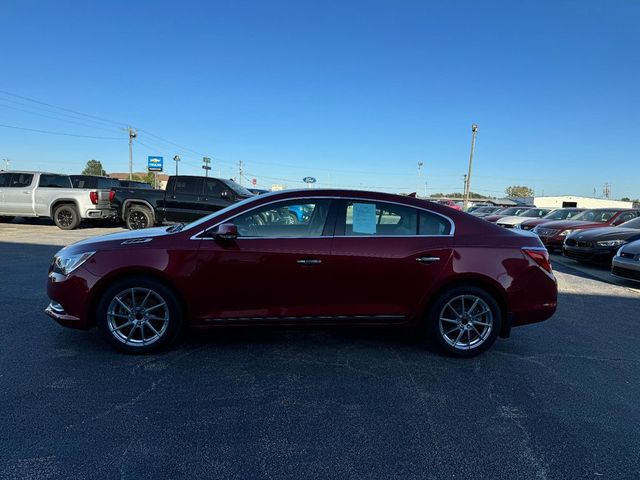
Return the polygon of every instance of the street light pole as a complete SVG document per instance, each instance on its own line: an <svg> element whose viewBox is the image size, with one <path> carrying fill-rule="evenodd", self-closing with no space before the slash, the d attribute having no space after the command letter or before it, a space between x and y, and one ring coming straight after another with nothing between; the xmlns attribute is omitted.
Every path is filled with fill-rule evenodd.
<svg viewBox="0 0 640 480"><path fill-rule="evenodd" d="M175 155L173 158L173 159L176 163L175 168L176 168L175 172L176 171L175 175L178 176L178 164L181 160L180 156L179 155Z"/></svg>
<svg viewBox="0 0 640 480"><path fill-rule="evenodd" d="M466 211L469 205L470 189L472 170L472 165L475 146L475 142L478 129L477 124L472 124L472 135L470 155L469 162L468 174L466 178L465 192L464 201L464 210Z"/></svg>
<svg viewBox="0 0 640 480"><path fill-rule="evenodd" d="M133 153L132 149L133 143L133 139L137 137L137 132L133 128L129 126L128 128L129 136L129 180L133 180Z"/></svg>

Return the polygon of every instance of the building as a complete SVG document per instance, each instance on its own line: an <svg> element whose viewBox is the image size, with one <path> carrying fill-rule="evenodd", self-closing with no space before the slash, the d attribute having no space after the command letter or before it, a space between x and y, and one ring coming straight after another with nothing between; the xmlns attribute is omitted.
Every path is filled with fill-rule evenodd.
<svg viewBox="0 0 640 480"><path fill-rule="evenodd" d="M563 208L567 207L588 208L633 208L633 203L631 202L598 198L575 196L536 196L532 197L526 197L529 203L541 208Z"/></svg>

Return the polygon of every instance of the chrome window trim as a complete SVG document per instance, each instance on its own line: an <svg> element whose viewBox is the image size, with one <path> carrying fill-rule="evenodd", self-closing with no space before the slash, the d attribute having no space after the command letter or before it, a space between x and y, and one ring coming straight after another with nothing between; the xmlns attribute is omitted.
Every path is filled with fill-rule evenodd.
<svg viewBox="0 0 640 480"><path fill-rule="evenodd" d="M216 240L212 238L198 238L201 234L233 219L258 208L282 202L309 199L353 200L367 201L377 203L385 203L392 204L424 211L441 217L447 220L451 226L450 233L445 235L373 235L349 236L343 235L337 236L333 235L329 236L319 235L321 236L281 237L238 237L238 240L253 239L297 239L320 238L408 238L453 237L455 234L455 224L453 220L447 216L426 208L399 202L347 196L306 196L292 199L281 199L259 205L232 216L198 232L190 237L190 240Z"/></svg>

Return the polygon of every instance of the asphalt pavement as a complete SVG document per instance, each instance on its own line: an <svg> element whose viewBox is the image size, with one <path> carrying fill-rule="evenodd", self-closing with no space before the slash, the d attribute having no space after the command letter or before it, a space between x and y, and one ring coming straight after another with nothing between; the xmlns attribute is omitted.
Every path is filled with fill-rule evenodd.
<svg viewBox="0 0 640 480"><path fill-rule="evenodd" d="M411 331L368 328L278 328L218 330L190 335L178 346L165 354L141 357L116 353L103 342L96 331L82 332L61 328L41 312L47 303L44 287L49 260L61 244L114 229L84 229L66 234L49 225L0 225L0 479L99 478L148 479L214 478L221 479L640 479L640 295L630 288L612 284L560 262L554 262L560 290L558 313L548 322L514 329L510 339L499 339L492 350L469 361L443 357Z"/></svg>

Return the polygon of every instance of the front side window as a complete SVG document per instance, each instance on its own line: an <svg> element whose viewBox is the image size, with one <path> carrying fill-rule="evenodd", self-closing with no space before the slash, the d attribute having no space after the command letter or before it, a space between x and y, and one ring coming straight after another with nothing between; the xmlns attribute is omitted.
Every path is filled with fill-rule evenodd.
<svg viewBox="0 0 640 480"><path fill-rule="evenodd" d="M13 173L11 178L11 182L9 186L15 188L23 188L28 187L31 185L33 178L33 174Z"/></svg>
<svg viewBox="0 0 640 480"><path fill-rule="evenodd" d="M236 217L232 222L238 227L238 237L280 238L285 237L291 238L300 237L314 237L322 235L328 214L331 200L327 199L314 199L312 200L303 200L289 201L266 205Z"/></svg>
<svg viewBox="0 0 640 480"><path fill-rule="evenodd" d="M226 191L225 186L219 181L215 179L205 179L204 188L204 195L210 197L215 197L217 198L222 197L223 191Z"/></svg>
<svg viewBox="0 0 640 480"><path fill-rule="evenodd" d="M9 186L11 174L7 173L0 173L0 188L1 188Z"/></svg>
<svg viewBox="0 0 640 480"><path fill-rule="evenodd" d="M72 186L69 176L50 174L41 174L39 182L39 187L46 188L71 188Z"/></svg>

